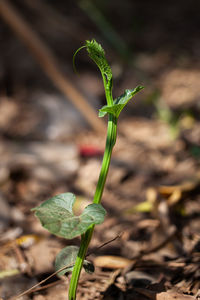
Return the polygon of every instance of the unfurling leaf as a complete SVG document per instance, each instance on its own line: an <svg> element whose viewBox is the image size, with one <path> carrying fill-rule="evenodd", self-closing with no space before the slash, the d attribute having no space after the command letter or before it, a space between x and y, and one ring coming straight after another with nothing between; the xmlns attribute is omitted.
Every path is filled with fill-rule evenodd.
<svg viewBox="0 0 200 300"><path fill-rule="evenodd" d="M96 224L101 224L104 220L104 218L106 213L104 208L99 204L91 204L86 207L81 215L79 216L74 215L72 210L75 200L75 196L71 193L65 193L53 197L46 201L36 208L32 209L35 213L36 216L40 221L43 227L53 234L67 239L71 239L84 233L85 233L90 226Z"/></svg>
<svg viewBox="0 0 200 300"><path fill-rule="evenodd" d="M94 39L90 41L88 39L85 44L87 50L90 58L94 61L99 68L101 72L103 77L105 77L107 81L111 81L112 79L112 72L110 67L105 57L105 53L104 50L100 44L98 44Z"/></svg>
<svg viewBox="0 0 200 300"><path fill-rule="evenodd" d="M99 117L103 117L104 116L108 113L112 114L117 118L118 118L122 110L133 96L145 87L141 86L137 86L136 88L132 90L126 89L124 93L119 97L117 98L113 101L113 105L110 106L106 105L102 107L99 111Z"/></svg>
<svg viewBox="0 0 200 300"><path fill-rule="evenodd" d="M55 267L56 271L66 266L66 268L58 273L58 276L63 276L65 273L70 272L73 270L73 266L74 266L79 249L77 246L67 246L60 251L56 257L55 263ZM90 262L86 260L84 260L83 266L86 272L90 274L92 274L94 271L94 265Z"/></svg>

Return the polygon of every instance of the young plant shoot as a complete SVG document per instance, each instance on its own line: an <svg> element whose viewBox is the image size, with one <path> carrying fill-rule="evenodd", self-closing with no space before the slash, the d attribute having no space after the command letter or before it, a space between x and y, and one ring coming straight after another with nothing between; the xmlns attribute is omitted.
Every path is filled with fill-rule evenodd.
<svg viewBox="0 0 200 300"><path fill-rule="evenodd" d="M73 214L73 207L75 200L75 196L71 193L65 193L55 196L44 202L33 210L36 216L40 221L43 227L53 234L68 239L72 239L78 236L81 236L81 240L80 249L76 246L68 246L62 250L56 257L55 265L56 271L65 266L66 266L66 269L60 272L60 276L72 271L72 273L69 290L69 300L75 300L77 287L82 267L84 268L86 272L92 273L94 269L93 265L86 260L85 258L90 241L91 240L95 225L102 223L106 214L105 210L100 203L109 168L112 151L116 141L117 129L117 121L122 110L132 97L144 87L138 86L134 89L127 89L122 95L115 99L112 96L112 71L105 57L105 53L102 47L95 40L85 41L85 45L77 50L74 57L81 48L86 48L90 58L94 61L100 70L102 76L107 104L99 110L99 117L108 116L107 136L105 150L100 173L94 196L93 203L87 206L81 215L77 216Z"/></svg>

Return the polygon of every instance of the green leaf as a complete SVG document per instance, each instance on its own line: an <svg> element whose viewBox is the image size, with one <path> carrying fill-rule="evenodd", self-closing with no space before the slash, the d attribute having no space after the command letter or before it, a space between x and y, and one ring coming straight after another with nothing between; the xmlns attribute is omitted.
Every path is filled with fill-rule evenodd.
<svg viewBox="0 0 200 300"><path fill-rule="evenodd" d="M113 101L113 105L110 106L106 105L102 107L99 111L99 117L103 117L104 116L108 113L112 114L117 118L118 118L122 110L133 96L145 87L141 86L137 86L136 88L132 90L126 89L124 93L119 97L117 98Z"/></svg>
<svg viewBox="0 0 200 300"><path fill-rule="evenodd" d="M88 40L87 39L85 45L88 52L89 56L96 64L99 68L102 74L107 80L107 81L111 81L112 79L112 72L110 67L105 57L105 53L104 50L100 44L98 44L94 39L90 41Z"/></svg>
<svg viewBox="0 0 200 300"><path fill-rule="evenodd" d="M74 264L75 264L76 258L78 254L79 248L76 246L67 246L60 251L56 257L55 263L55 267L56 271L66 266L66 268L58 273L58 276L62 276L66 273L68 272L72 272ZM90 262L86 260L84 260L83 266L86 272L90 274L92 274L94 271L94 265Z"/></svg>
<svg viewBox="0 0 200 300"><path fill-rule="evenodd" d="M55 270L57 271L65 266L67 268L58 273L58 276L61 276L68 272L72 271L74 266L79 249L77 246L68 246L64 248L57 254L55 262Z"/></svg>
<svg viewBox="0 0 200 300"><path fill-rule="evenodd" d="M64 193L51 198L32 210L35 211L35 215L40 221L43 227L53 234L67 239L71 239L84 233L85 233L90 226L95 224L99 224L103 222L106 213L103 207L99 204L91 204L86 207L81 215L79 216L74 215L72 210L75 200L75 196L71 193Z"/></svg>

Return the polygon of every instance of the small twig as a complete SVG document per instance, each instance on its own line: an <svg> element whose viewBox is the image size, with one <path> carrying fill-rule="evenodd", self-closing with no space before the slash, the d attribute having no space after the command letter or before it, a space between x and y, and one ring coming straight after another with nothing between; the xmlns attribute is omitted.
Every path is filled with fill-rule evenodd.
<svg viewBox="0 0 200 300"><path fill-rule="evenodd" d="M132 262L130 265L123 270L123 274L125 274L135 266L135 265L139 259L140 259L144 256L150 254L159 250L165 246L168 243L172 240L177 232L177 230L175 226L174 225L171 229L171 231L167 237L157 245L156 246L149 249L146 249L142 251L138 254L134 256L131 258Z"/></svg>
<svg viewBox="0 0 200 300"><path fill-rule="evenodd" d="M59 69L56 59L48 47L31 28L27 22L23 18L19 13L11 4L8 0L0 0L0 14L3 19L11 28L27 47L35 59L39 64L48 77L50 78L57 87L73 104L81 113L89 123L96 131L101 132L105 132L106 128L103 121L97 117L96 113L82 95L75 87L72 83Z"/></svg>
<svg viewBox="0 0 200 300"><path fill-rule="evenodd" d="M60 283L62 280L57 280L57 281L47 284L44 286L36 288L31 291L30 292L30 293L34 293L48 288L56 285Z"/></svg>
<svg viewBox="0 0 200 300"><path fill-rule="evenodd" d="M49 276L35 285L18 295L10 298L9 300L14 300L19 298L27 294L34 292L35 288L37 288L37 287L45 282L51 278L56 275L60 272L67 268L71 267L75 264L73 263L71 264L69 264L61 268L55 272L53 273Z"/></svg>
<svg viewBox="0 0 200 300"><path fill-rule="evenodd" d="M27 263L25 259L22 251L18 245L17 244L13 244L13 249L14 251L19 264L19 268L22 273L26 273L25 272L30 276L32 275L31 269L29 265Z"/></svg>
<svg viewBox="0 0 200 300"><path fill-rule="evenodd" d="M113 242L119 238L121 238L121 237L123 234L123 232L122 232L117 235L117 236L110 240L104 243L98 247L96 247L98 248L94 251L89 252L86 256L87 257L95 252L100 249L109 244Z"/></svg>
<svg viewBox="0 0 200 300"><path fill-rule="evenodd" d="M170 231L171 231L167 237L157 245L149 249L147 249L143 251L141 251L140 256L146 255L157 251L164 247L167 244L172 240L177 232L177 228L174 226L172 226Z"/></svg>
<svg viewBox="0 0 200 300"><path fill-rule="evenodd" d="M135 260L140 258L145 255L148 255L149 254L157 251L164 247L167 243L168 244L175 235L177 232L177 230L175 226L172 226L170 231L171 231L167 237L157 245L149 249L142 250L140 253L132 257L131 260Z"/></svg>

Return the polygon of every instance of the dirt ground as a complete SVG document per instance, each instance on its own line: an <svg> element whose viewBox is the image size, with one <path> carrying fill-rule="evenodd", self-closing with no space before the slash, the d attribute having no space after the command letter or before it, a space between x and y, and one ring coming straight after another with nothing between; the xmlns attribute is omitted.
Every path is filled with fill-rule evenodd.
<svg viewBox="0 0 200 300"><path fill-rule="evenodd" d="M87 9L69 2L68 7L59 0L57 9L53 13L54 4L46 3L49 10L45 17L41 1L21 1L12 2L48 46L58 59L60 68L94 109L100 108L105 102L100 75L84 54L79 54L77 61L79 75L73 74L71 64L73 52L88 38L93 36L105 46L114 74L114 96L119 95L125 88L133 88L137 85L145 85L145 89L139 93L121 114L118 127L118 135L103 196L102 203L107 212L104 223L96 226L87 257L95 266L94 274L82 272L77 294L77 300L174 300L194 300L200 298L200 96L200 71L198 58L199 40L196 34L196 12L193 6L177 0L177 7L169 3L164 8L153 0L151 9L137 1L133 4L129 0L123 7L118 0L115 7L112 0L109 6L96 0L97 6L112 23L114 29L122 36L132 54L128 61L124 60L124 52L117 52L113 43L101 31L98 24L87 18ZM1 38L5 42L1 49L0 90L0 287L0 299L13 299L25 291L18 299L37 300L67 299L70 275L61 277L55 276L44 280L55 271L54 264L57 253L66 245L80 245L79 237L69 241L52 235L43 228L30 210L52 196L60 193L73 192L77 198L75 213L79 214L92 200L99 174L105 141L105 132L100 133L90 126L86 119L57 88L56 84L46 77L35 58L2 19ZM119 11L129 14L133 7L136 11L143 8L143 13L133 21L126 20ZM74 30L74 35L65 28L66 23ZM116 19L125 21L120 29ZM69 18L63 17L69 7ZM183 24L184 19L188 21L188 26ZM155 17L151 23L150 13ZM62 42L66 34L66 43Z"/></svg>

